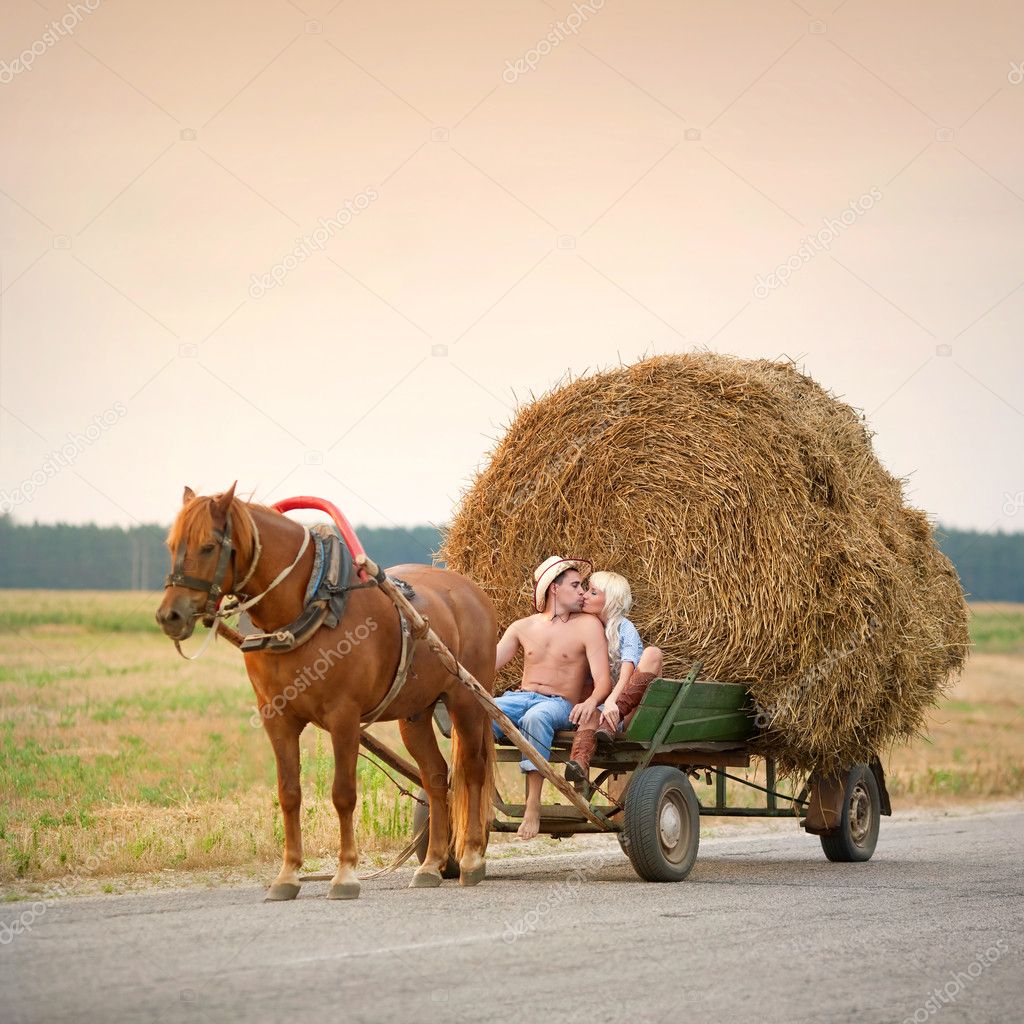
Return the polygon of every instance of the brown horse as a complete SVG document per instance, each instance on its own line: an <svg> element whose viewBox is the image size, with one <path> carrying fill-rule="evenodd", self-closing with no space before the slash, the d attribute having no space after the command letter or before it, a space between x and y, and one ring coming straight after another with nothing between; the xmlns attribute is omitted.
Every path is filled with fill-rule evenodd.
<svg viewBox="0 0 1024 1024"><path fill-rule="evenodd" d="M299 734L309 722L330 733L336 761L332 797L340 822L339 864L328 897L343 900L359 896L353 815L356 799L356 765L362 719L383 700L396 676L402 646L399 614L390 599L373 586L351 590L343 616L333 630L323 625L310 641L286 653L244 652L245 664L277 763L278 789L285 829L284 863L266 898L276 900L296 897L302 860ZM218 599L236 586L250 595L266 593L250 613L255 626L268 633L298 618L315 560L311 546L295 561L306 537L304 527L272 509L234 497L234 485L219 496L197 496L186 486L181 510L166 539L176 564L155 617L167 636L179 641L190 636L200 615L208 624ZM473 695L420 643L409 665L407 680L380 720L398 720L404 743L417 762L429 802L429 839L426 857L413 876L411 887L439 886L450 849L449 812L455 835L454 847L463 886L482 880L490 817L494 751L490 721ZM416 589L413 603L456 657L490 691L495 673L497 622L493 604L476 584L455 572L423 565L402 565L389 569ZM453 723L451 809L448 804L448 770L434 733L431 708L443 696Z"/></svg>

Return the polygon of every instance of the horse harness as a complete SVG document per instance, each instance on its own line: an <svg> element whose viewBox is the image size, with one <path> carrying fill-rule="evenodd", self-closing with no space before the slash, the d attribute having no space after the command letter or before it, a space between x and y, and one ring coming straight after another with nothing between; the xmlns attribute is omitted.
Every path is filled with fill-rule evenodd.
<svg viewBox="0 0 1024 1024"><path fill-rule="evenodd" d="M228 510L223 529L214 528L213 537L221 546L213 578L208 580L186 574L184 570L185 545L183 540L177 549L171 573L165 578L165 587L178 586L208 594L201 614L203 624L210 628L212 636L223 619L252 607L283 580L298 563L311 539L314 545L314 563L304 597L302 613L290 623L272 632L258 632L244 636L239 646L243 653L285 654L308 642L324 625L333 629L343 619L350 591L378 586L380 581L375 577L361 583L350 583L353 567L351 552L338 531L330 524L318 524L310 530L304 526L304 540L293 562L261 593L249 599L242 589L251 577L261 552L258 531L253 521L255 549L252 564L234 594L225 595L223 587L228 565L233 567L236 551L232 534L232 515ZM414 630L400 608L396 608L400 620L402 644L399 664L392 685L377 706L360 719L365 724L371 724L383 714L404 686L418 641L425 634ZM411 600L416 592L405 580L387 576ZM223 596L228 598L223 607L218 607ZM184 658L179 644L175 645Z"/></svg>

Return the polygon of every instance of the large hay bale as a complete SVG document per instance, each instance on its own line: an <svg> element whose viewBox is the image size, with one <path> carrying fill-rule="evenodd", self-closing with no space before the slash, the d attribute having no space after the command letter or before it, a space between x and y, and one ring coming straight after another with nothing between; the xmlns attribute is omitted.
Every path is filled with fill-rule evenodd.
<svg viewBox="0 0 1024 1024"><path fill-rule="evenodd" d="M861 416L788 364L694 353L659 357L571 381L521 408L461 501L438 554L448 565L480 582L495 602L502 625L530 613L531 569L551 553L590 558L596 567L620 572L631 581L635 599L632 616L645 640L667 652L666 676L682 677L693 658L703 660L705 677L748 684L761 728L756 747L777 758L783 770L832 769L862 760L920 731L925 711L963 662L968 649L967 608L956 571L936 547L927 517L904 503L901 483L881 467Z"/></svg>

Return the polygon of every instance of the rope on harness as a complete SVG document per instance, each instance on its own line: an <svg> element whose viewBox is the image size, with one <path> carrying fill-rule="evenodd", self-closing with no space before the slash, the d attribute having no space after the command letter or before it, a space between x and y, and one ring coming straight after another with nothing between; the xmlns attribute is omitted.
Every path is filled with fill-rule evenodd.
<svg viewBox="0 0 1024 1024"><path fill-rule="evenodd" d="M423 824L409 843L388 866L366 875L358 876L360 880L369 880L395 871L406 862L413 853L429 827L429 818ZM376 760L359 750L358 755L377 767L394 784L401 794L409 797L423 806L428 806L427 802L406 788ZM331 881L335 875L325 873L300 876L300 881Z"/></svg>
<svg viewBox="0 0 1024 1024"><path fill-rule="evenodd" d="M222 612L218 610L218 615L225 616L243 612L254 606L281 583L298 564L305 552L310 542L311 536L309 528L303 525L303 541L292 563L280 572L264 591L245 602L238 604L232 604Z"/></svg>
<svg viewBox="0 0 1024 1024"><path fill-rule="evenodd" d="M427 831L429 824L429 820L424 822L419 830L410 842L396 857L390 864L371 873L357 876L360 881L373 879L392 872L405 863L415 852L417 846ZM316 881L331 881L335 874L327 873L320 874L304 875L299 876L299 882Z"/></svg>
<svg viewBox="0 0 1024 1024"><path fill-rule="evenodd" d="M215 617L212 625L196 653L193 655L188 655L183 651L179 640L175 639L174 642L175 647L180 656L186 660L198 660L206 651L210 644L214 639L221 625L221 619L218 613Z"/></svg>
<svg viewBox="0 0 1024 1024"><path fill-rule="evenodd" d="M363 758L376 767L393 783L402 795L407 796L423 806L428 806L427 802L406 788L377 761L362 751L358 751L358 756Z"/></svg>
<svg viewBox="0 0 1024 1024"><path fill-rule="evenodd" d="M311 536L309 529L303 524L303 540L298 552L291 564L281 571L270 584L259 594L245 602L240 604L235 596L231 595L224 605L215 612L209 632L195 655L188 655L182 650L179 639L174 641L175 647L181 657L188 661L197 660L204 654L217 633L222 621L252 607L282 582L298 564L308 547Z"/></svg>
<svg viewBox="0 0 1024 1024"><path fill-rule="evenodd" d="M396 699L406 681L410 665L415 655L418 642L425 634L412 625L400 608L396 608L400 620L401 646L400 660L393 682L383 698L372 711L360 717L364 726L369 725L378 720Z"/></svg>

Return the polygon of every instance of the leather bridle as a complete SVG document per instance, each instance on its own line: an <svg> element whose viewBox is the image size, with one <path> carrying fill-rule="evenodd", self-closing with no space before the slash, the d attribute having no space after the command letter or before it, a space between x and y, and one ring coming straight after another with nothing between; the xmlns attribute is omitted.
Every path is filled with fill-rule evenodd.
<svg viewBox="0 0 1024 1024"><path fill-rule="evenodd" d="M184 570L185 544L183 539L176 551L171 573L165 578L165 587L178 586L208 594L202 610L193 612L210 631L198 653L193 656L186 655L181 648L179 639L174 641L176 649L186 660L196 660L214 638L223 619L241 613L256 605L287 578L298 564L309 546L311 535L309 528L303 525L303 540L292 562L280 571L273 581L257 595L249 598L241 589L252 577L262 551L258 528L246 508L253 531L253 552L251 564L243 579L232 587L232 600L221 609L220 603L225 594L224 583L229 562L234 572L234 556L237 550L233 543L231 509L226 513L224 529L213 528L213 538L221 546L213 577L209 580L186 574Z"/></svg>
<svg viewBox="0 0 1024 1024"><path fill-rule="evenodd" d="M224 529L213 528L213 538L220 546L217 564L212 578L208 579L187 575L184 570L186 546L183 538L176 551L171 573L165 579L164 589L177 586L207 594L207 598L202 611L196 614L202 616L203 624L208 627L212 625L220 600L224 594L223 587L229 562L233 563L235 551L232 534L232 519L230 509L226 515ZM252 575L251 567L246 579Z"/></svg>
<svg viewBox="0 0 1024 1024"><path fill-rule="evenodd" d="M251 564L243 579L234 584L232 597L224 608L219 608L229 563L234 567L233 559L236 551L233 540L231 510L226 511L224 529L213 528L213 537L220 547L214 575L210 580L186 574L184 568L186 546L183 538L176 550L171 572L165 579L165 589L177 586L207 594L203 610L195 613L210 630L196 655L186 655L179 639L173 640L178 653L187 660L197 660L215 638L223 619L251 608L277 587L296 568L309 545L312 534L308 527L303 526L303 540L292 562L281 570L265 589L253 597L247 597L240 590L252 576L262 551L258 528L249 510L242 505L253 529L253 552ZM346 582L353 566L347 541L338 529L334 543L346 554L342 560L337 557L337 548L331 560L334 568L327 579L309 584L313 593L307 596L302 615L292 623L272 633L260 633L239 639L238 646L245 652L258 650L273 654L287 653L311 639L325 621L333 628L343 618L348 592L378 586L386 577L382 569L374 577L363 571L363 582L353 584ZM364 725L376 721L393 702L404 685L419 639L426 634L425 620L421 628L413 629L400 606L396 605L401 627L401 653L395 677L387 693L374 709L360 718ZM340 560L344 567L339 576L338 565ZM247 598L239 604L238 597Z"/></svg>

